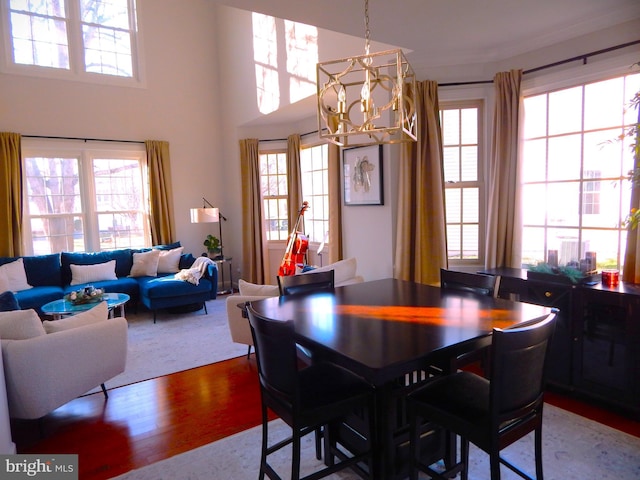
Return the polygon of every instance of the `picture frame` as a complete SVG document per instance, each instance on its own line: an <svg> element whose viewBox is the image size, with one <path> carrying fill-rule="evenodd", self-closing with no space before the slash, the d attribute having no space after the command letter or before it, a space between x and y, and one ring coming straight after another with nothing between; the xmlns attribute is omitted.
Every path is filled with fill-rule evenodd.
<svg viewBox="0 0 640 480"><path fill-rule="evenodd" d="M380 205L384 205L383 184L383 165L382 144L360 147L355 147L343 150L343 201L345 206Z"/></svg>

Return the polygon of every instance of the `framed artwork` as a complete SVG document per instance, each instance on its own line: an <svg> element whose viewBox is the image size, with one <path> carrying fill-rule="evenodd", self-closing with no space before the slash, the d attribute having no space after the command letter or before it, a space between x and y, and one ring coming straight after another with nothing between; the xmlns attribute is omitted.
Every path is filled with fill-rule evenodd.
<svg viewBox="0 0 640 480"><path fill-rule="evenodd" d="M384 205L383 192L382 149L382 145L372 145L370 146L349 148L343 150L343 193L344 205Z"/></svg>

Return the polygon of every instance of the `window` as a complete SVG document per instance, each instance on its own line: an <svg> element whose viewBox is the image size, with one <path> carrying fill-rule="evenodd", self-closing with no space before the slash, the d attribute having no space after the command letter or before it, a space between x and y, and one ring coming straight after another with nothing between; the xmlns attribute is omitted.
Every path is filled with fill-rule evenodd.
<svg viewBox="0 0 640 480"><path fill-rule="evenodd" d="M325 144L316 146L301 148L300 163L303 201L309 201L309 208L304 215L304 231L311 242L322 242L328 230L328 217L329 213L328 194L328 148ZM292 226L288 226L288 201L286 153L282 152L260 153L261 192L263 203L263 213L266 236L267 240L287 240Z"/></svg>
<svg viewBox="0 0 640 480"><path fill-rule="evenodd" d="M640 74L633 74L528 96L523 100L525 109L523 163L523 261L525 265L545 261L547 250L558 250L559 264L578 265L588 251L596 252L597 268L620 268L624 257L627 234L622 222L629 211L631 186L626 176L634 165L629 139L618 141L625 129L634 122L634 110L626 111L625 107L640 87Z"/></svg>
<svg viewBox="0 0 640 480"><path fill-rule="evenodd" d="M28 253L37 255L65 251L98 251L122 248L140 248L151 245L151 238L148 217L146 166L146 155L142 147L138 151L90 150L29 148L26 144L23 153L25 186L25 244Z"/></svg>
<svg viewBox="0 0 640 480"><path fill-rule="evenodd" d="M329 221L328 178L328 146L325 144L301 149L301 171L303 200L309 201L309 208L304 216L304 223L305 233L308 237L310 242L322 242L327 234Z"/></svg>
<svg viewBox="0 0 640 480"><path fill-rule="evenodd" d="M469 262L481 263L483 256L482 232L484 228L481 219L480 212L482 211L484 191L481 167L481 152L479 143L482 108L481 101L472 103L444 106L440 112L443 137L443 168L444 174L448 255L449 260L459 263Z"/></svg>
<svg viewBox="0 0 640 480"><path fill-rule="evenodd" d="M3 12L3 21L9 34L2 39L9 43L5 51L7 55L6 66L9 71L31 74L46 75L62 74L70 78L87 78L94 73L117 78L132 79L139 76L136 66L138 38L135 0L44 0L40 1L6 0Z"/></svg>
<svg viewBox="0 0 640 480"><path fill-rule="evenodd" d="M284 151L277 153L261 153L259 157L260 159L260 169L261 193L263 204L264 232L265 230L267 240L287 240L288 234L288 214L287 195L288 197L286 154Z"/></svg>

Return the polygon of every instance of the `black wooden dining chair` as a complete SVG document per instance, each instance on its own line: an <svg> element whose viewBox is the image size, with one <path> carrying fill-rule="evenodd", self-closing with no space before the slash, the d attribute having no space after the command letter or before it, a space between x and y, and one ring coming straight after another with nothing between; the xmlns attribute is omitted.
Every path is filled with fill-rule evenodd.
<svg viewBox="0 0 640 480"><path fill-rule="evenodd" d="M500 277L496 275L491 275L441 269L440 274L441 287L465 292L469 292L481 295L497 297L498 293Z"/></svg>
<svg viewBox="0 0 640 480"><path fill-rule="evenodd" d="M257 315L249 307L248 312L257 360L261 395L262 421L262 448L259 479L264 479L265 474L271 479L281 479L268 462L268 456L292 443L292 479L299 480L301 457L301 437L325 427L325 446L335 445L335 441L329 437L333 429L326 426L340 422L347 415L358 409L371 409L373 405L373 387L363 379L332 363L320 362L303 369L298 368L293 322L272 321ZM312 474L312 478L321 478L351 466L363 478L368 478L367 472L371 472L371 439L368 439L368 449L345 458L344 452L336 463L332 448L325 448L325 462L328 466ZM268 446L268 408L274 412L292 428L292 434L289 438ZM373 415L367 415L370 419L369 432L374 432ZM316 456L320 458L319 445L316 443ZM362 468L361 462L367 463L367 469Z"/></svg>
<svg viewBox="0 0 640 480"><path fill-rule="evenodd" d="M284 276L277 276L279 291L281 296L294 294L298 294L321 291L325 290L329 291L334 289L334 269L329 271L313 272L298 275Z"/></svg>
<svg viewBox="0 0 640 480"><path fill-rule="evenodd" d="M493 297L497 297L499 287L500 277L499 276L440 269L441 288L448 289L480 295ZM445 367L441 365L436 367L440 370L453 370L474 364L479 363L480 367L486 376L489 375L490 361L490 347L486 347L457 356L453 365L449 365Z"/></svg>
<svg viewBox="0 0 640 480"><path fill-rule="evenodd" d="M461 472L462 480L468 479L469 441L490 455L491 480L499 480L501 463L523 478L531 480L530 476L508 461L500 457L500 451L530 432L535 431L535 467L537 480L543 480L542 455L542 425L545 361L555 324L556 311L545 317L510 329L494 329L492 335L491 380L464 370L439 377L408 396L408 404L410 421L411 463L411 480L417 480L419 470L436 479L451 478ZM418 426L426 420L440 426L451 433L461 437L460 460L443 472L439 472L419 461L419 443Z"/></svg>

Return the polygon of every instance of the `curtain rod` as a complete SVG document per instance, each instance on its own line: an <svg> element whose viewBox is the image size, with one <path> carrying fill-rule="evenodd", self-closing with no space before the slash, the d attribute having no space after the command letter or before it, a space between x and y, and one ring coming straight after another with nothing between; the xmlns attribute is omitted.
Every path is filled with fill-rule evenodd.
<svg viewBox="0 0 640 480"><path fill-rule="evenodd" d="M146 143L144 141L128 140L103 139L91 138L68 137L60 136L55 136L33 135L22 135L22 137L29 138L52 139L69 140L82 141L86 142L90 141L103 142L130 143L142 144Z"/></svg>
<svg viewBox="0 0 640 480"><path fill-rule="evenodd" d="M640 40L637 40L587 53L537 67L529 69L523 71L523 75L537 72L546 69L565 64L580 60L582 60L583 64L587 64L587 59L591 57L635 45L640 44ZM461 82L445 83L437 84L442 87L481 84L489 84L493 83L493 80L484 80L480 81Z"/></svg>
<svg viewBox="0 0 640 480"><path fill-rule="evenodd" d="M286 141L289 139L287 138L282 138L280 139L260 139L259 142L277 142ZM316 129L315 131L307 132L299 135L302 137L314 134L317 134L318 132Z"/></svg>

